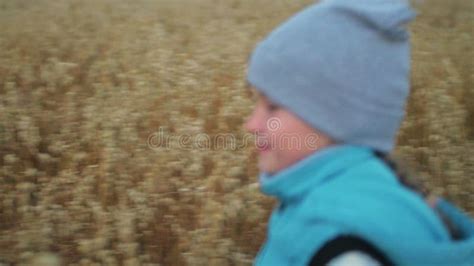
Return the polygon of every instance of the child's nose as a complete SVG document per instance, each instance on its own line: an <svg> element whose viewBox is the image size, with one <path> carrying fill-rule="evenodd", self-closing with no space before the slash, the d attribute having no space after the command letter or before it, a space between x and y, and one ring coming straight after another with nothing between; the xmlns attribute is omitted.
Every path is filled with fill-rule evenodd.
<svg viewBox="0 0 474 266"><path fill-rule="evenodd" d="M244 125L245 130L251 133L257 133L261 131L260 124L262 124L258 121L260 120L258 114L254 111L247 119Z"/></svg>
<svg viewBox="0 0 474 266"><path fill-rule="evenodd" d="M254 123L255 125L254 119L254 115L253 114L249 116L246 121L244 125L244 129L248 132L254 133L255 132L255 128Z"/></svg>

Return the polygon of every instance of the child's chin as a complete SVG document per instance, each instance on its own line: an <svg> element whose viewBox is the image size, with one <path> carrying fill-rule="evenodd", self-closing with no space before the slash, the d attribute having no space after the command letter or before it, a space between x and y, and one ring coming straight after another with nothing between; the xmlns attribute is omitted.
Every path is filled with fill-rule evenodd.
<svg viewBox="0 0 474 266"><path fill-rule="evenodd" d="M268 160L271 158L260 158L259 160L258 167L261 173L262 172L263 172L271 174L275 173L277 170L274 164L271 160Z"/></svg>

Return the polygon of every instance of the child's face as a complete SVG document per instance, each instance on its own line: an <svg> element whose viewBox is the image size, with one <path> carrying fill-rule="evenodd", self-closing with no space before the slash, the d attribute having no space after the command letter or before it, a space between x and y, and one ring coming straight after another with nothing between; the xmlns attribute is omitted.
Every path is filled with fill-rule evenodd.
<svg viewBox="0 0 474 266"><path fill-rule="evenodd" d="M246 130L257 135L257 146L259 154L259 161L258 165L261 172L265 172L271 174L275 173L293 164L319 149L335 143L328 136L318 131L310 126L298 117L283 107L277 106L271 102L264 95L256 94L257 102L254 111L245 123Z"/></svg>

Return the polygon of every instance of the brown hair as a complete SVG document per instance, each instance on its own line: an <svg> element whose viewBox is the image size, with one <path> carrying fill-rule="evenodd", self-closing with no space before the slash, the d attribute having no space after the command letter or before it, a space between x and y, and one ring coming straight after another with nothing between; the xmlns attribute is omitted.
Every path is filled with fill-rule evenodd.
<svg viewBox="0 0 474 266"><path fill-rule="evenodd" d="M374 151L374 154L386 164L395 174L397 176L400 183L409 189L419 194L426 199L431 194L429 190L421 183L419 179L415 178L411 170L407 166L402 163L400 159L396 158L390 154L378 151Z"/></svg>
<svg viewBox="0 0 474 266"><path fill-rule="evenodd" d="M413 175L411 170L407 166L403 165L400 159L394 157L390 154L375 150L374 154L382 161L394 172L398 179L401 184L410 190L422 196L425 200L433 194L422 184L422 182ZM450 234L452 240L457 240L462 239L463 235L462 233L449 218L445 215L438 209L434 205L433 209L437 215L438 215Z"/></svg>

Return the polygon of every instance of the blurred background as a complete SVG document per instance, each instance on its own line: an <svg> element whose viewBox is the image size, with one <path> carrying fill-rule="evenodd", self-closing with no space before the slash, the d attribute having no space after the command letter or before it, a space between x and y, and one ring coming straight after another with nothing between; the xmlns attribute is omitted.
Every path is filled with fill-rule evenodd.
<svg viewBox="0 0 474 266"><path fill-rule="evenodd" d="M186 134L234 134L236 143L241 143L244 132L242 125L254 104L245 86L246 61L255 44L284 19L313 2L285 0L81 0L60 1L44 0L0 0L0 265L250 265L265 237L267 218L275 202L258 191L256 157L253 145L240 145L236 148L209 147L184 149L159 147L162 142L150 137ZM413 49L412 90L405 120L400 131L396 153L406 161L428 188L456 203L469 213L474 215L474 2L470 0L427 0L414 3L419 17L411 26Z"/></svg>

